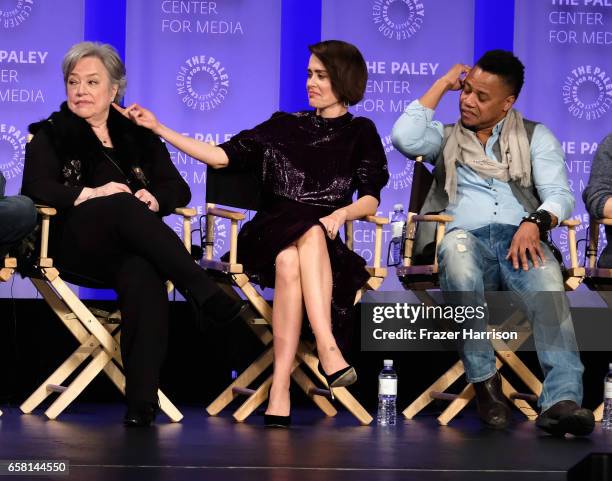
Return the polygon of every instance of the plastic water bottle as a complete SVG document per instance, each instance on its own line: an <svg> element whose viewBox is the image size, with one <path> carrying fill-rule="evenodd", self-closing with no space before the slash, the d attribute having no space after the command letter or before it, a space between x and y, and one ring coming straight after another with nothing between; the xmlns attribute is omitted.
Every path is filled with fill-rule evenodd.
<svg viewBox="0 0 612 481"><path fill-rule="evenodd" d="M394 212L391 218L391 231L392 235L391 244L391 253L392 265L399 265L402 261L402 254L401 250L404 231L407 220L407 216L404 212L403 204L399 203L394 205Z"/></svg>
<svg viewBox="0 0 612 481"><path fill-rule="evenodd" d="M396 425L396 409L397 387L398 380L397 375L393 367L393 360L384 360L384 367L379 375L379 386L377 424L381 426Z"/></svg>
<svg viewBox="0 0 612 481"><path fill-rule="evenodd" d="M606 376L604 380L604 412L602 422L602 429L612 431L612 362L609 365L609 371Z"/></svg>

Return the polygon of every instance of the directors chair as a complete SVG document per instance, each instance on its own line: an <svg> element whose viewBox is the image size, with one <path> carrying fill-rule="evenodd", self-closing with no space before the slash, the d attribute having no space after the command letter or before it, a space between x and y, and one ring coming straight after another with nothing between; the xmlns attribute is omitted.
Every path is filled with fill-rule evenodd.
<svg viewBox="0 0 612 481"><path fill-rule="evenodd" d="M452 217L442 214L420 213L434 178L423 162L422 157L416 157L414 166L412 187L404 247L403 264L396 269L397 276L405 288L413 291L417 298L426 305L435 305L434 298L426 291L439 288L437 248L445 234L447 222L452 221ZM492 343L496 356L496 366L498 370L507 365L531 392L523 393L516 390L502 374L502 389L505 395L529 420L535 420L538 412L528 403L537 401L542 389L542 384L532 372L514 352L532 336L530 323L521 311L516 311L502 322L498 329L518 331L518 339L507 342L493 339ZM473 385L469 382L458 394L446 392L465 372L463 364L460 359L435 381L403 411L405 417L410 420L434 400L450 401L450 405L436 418L441 425L447 425L475 396ZM584 278L584 268L578 266L576 244L576 228L581 222L574 220L568 220L561 223L568 231L571 266L567 269L562 266L566 291L576 290ZM431 238L436 241L419 257L413 255L417 227L431 230Z"/></svg>
<svg viewBox="0 0 612 481"><path fill-rule="evenodd" d="M23 403L20 407L23 413L30 413L53 393L60 394L44 412L49 419L56 419L96 377L102 370L120 391L125 395L125 382L119 344L121 324L121 315L119 311L111 312L86 306L65 281L91 288L108 288L108 286L92 279L79 277L55 267L48 251L51 218L58 212L53 207L37 206L41 222L41 233L40 252L32 273L28 273L32 282L45 301L78 342L79 346L72 353ZM159 389L158 394L160 409L174 422L179 422L184 416ZM196 215L195 209L179 208L174 213L183 216L184 244L187 250L191 250L190 219ZM173 286L168 282L168 292L173 291ZM64 383L71 377L70 383Z"/></svg>
<svg viewBox="0 0 612 481"><path fill-rule="evenodd" d="M587 252L587 256L588 264L586 268L586 275L584 282L590 290L597 292L607 305L609 309L612 309L612 268L598 266L597 255L599 246L600 228L603 225L607 229L612 229L612 218L605 218L597 219L591 218L589 225L589 244ZM604 404L602 402L594 411L595 421L601 421L603 417Z"/></svg>
<svg viewBox="0 0 612 481"><path fill-rule="evenodd" d="M265 347L264 352L254 361L206 408L209 415L214 416L239 396L247 397L233 414L235 421L242 422L266 400L273 376L264 374L273 363L272 332L272 307L255 287L237 260L237 246L238 224L246 218L242 212L217 207L218 204L240 210L257 210L260 204L260 184L256 173L232 171L228 169L208 169L206 188L206 223L205 254L200 264L211 272L228 289L237 288L249 302L258 316L248 322L248 327ZM318 361L312 343L301 340L293 366L291 377L315 404L328 416L333 416L338 412L330 401L330 390L317 387L318 383L326 385L317 368ZM382 246L382 230L388 219L369 215L363 221L374 224L376 235L373 265L366 268L371 276L354 301L359 301L363 292L370 289L377 290L388 272L381 266ZM213 259L216 219L226 219L230 221L230 249L228 263ZM346 387L334 388L334 397L365 426L374 420ZM345 240L348 247L353 249L353 222L347 222L345 230ZM263 377L260 383L255 382Z"/></svg>

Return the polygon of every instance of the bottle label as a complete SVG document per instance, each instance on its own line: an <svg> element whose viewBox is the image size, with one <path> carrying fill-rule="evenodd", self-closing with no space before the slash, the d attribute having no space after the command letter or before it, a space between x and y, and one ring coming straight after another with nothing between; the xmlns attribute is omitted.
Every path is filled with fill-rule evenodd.
<svg viewBox="0 0 612 481"><path fill-rule="evenodd" d="M607 399L612 399L612 381L605 381L604 384L604 398Z"/></svg>
<svg viewBox="0 0 612 481"><path fill-rule="evenodd" d="M397 395L397 379L379 379L379 395Z"/></svg>
<svg viewBox="0 0 612 481"><path fill-rule="evenodd" d="M392 237L393 238L401 238L403 233L403 229L404 223L403 221L395 221L391 223Z"/></svg>

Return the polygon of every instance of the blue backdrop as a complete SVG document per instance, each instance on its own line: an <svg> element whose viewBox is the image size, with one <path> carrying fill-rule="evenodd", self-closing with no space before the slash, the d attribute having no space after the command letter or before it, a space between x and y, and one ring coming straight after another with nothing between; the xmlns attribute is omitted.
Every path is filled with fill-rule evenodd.
<svg viewBox="0 0 612 481"><path fill-rule="evenodd" d="M457 61L468 62L491 48L514 49L527 66L527 82L518 104L527 117L547 123L562 142L568 156L568 171L577 199L588 177L592 153L610 126L610 80L611 8L592 0L246 0L193 1L159 0L0 0L0 167L8 179L8 193L15 193L19 189L27 125L53 112L64 98L60 67L61 57L71 44L84 39L113 43L128 66L128 101L137 101L152 108L169 125L191 135L218 141L265 119L276 110L294 111L306 108L305 68L309 54L306 46L322 39L339 38L353 42L364 52L371 75L365 99L352 112L373 118L389 156L392 178L383 196L380 213L387 216L396 200L406 203L409 195L411 166L390 145L388 134L403 105L421 95L430 83ZM195 207L203 208L205 167L174 151L173 160L192 185ZM0 296L30 297L34 292L27 281L16 280L14 285L0 285ZM368 259L372 249L372 232L364 227L356 236L358 250ZM456 99L449 96L437 111L444 122L456 119ZM579 199L575 215L582 217L584 209ZM384 288L397 287L392 274ZM216 251L226 249L222 234ZM82 289L82 297L100 295ZM177 220L168 219L174 228Z"/></svg>

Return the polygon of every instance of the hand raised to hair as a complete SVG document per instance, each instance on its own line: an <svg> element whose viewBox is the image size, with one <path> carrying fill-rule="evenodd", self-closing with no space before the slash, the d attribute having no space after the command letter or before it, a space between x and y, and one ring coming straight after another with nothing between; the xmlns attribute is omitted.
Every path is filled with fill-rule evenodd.
<svg viewBox="0 0 612 481"><path fill-rule="evenodd" d="M469 73L471 69L470 65L462 64L455 64L442 78L447 82L449 90L453 90L454 91L463 89L463 82L465 78Z"/></svg>

